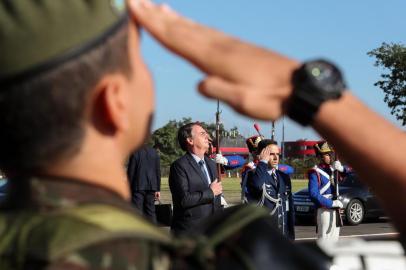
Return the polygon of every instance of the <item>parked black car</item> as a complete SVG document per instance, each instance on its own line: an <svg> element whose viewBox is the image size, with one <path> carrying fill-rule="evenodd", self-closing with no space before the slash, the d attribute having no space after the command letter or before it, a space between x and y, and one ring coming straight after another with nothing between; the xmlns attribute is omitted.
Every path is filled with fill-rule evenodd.
<svg viewBox="0 0 406 270"><path fill-rule="evenodd" d="M348 175L340 182L339 187L340 195L338 199L344 204L343 218L349 225L357 225L364 221L365 218L379 218L385 215L374 194L370 192L369 188L359 181L358 176L353 173ZM306 218L315 218L315 204L310 200L308 189L306 188L294 193L293 197L296 217L299 220Z"/></svg>

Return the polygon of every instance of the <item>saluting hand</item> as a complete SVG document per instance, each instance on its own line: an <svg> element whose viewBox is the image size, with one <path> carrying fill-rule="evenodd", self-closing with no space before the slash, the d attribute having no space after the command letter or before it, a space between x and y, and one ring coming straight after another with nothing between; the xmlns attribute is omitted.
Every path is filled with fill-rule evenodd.
<svg viewBox="0 0 406 270"><path fill-rule="evenodd" d="M261 152L259 156L259 160L264 161L266 161L268 163L271 158L270 151L271 151L270 147L265 147Z"/></svg>

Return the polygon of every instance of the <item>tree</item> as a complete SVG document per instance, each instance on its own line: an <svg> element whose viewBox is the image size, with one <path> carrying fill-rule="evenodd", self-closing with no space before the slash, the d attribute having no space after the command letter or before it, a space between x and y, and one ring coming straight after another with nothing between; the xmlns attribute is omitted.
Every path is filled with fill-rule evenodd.
<svg viewBox="0 0 406 270"><path fill-rule="evenodd" d="M374 85L379 87L384 91L385 95L384 101L386 102L391 110L391 114L395 116L397 120L401 120L403 126L406 125L406 48L404 45L391 43L392 44L382 43L381 47L375 49L369 52L368 55L376 58L375 66L381 66L390 72L381 74L382 80L375 83Z"/></svg>

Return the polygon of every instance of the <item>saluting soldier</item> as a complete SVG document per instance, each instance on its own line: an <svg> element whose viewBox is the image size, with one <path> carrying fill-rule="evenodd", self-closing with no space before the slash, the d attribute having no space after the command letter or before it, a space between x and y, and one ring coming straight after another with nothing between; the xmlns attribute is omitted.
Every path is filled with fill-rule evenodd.
<svg viewBox="0 0 406 270"><path fill-rule="evenodd" d="M123 164L130 153L144 142L153 110L153 95L151 77L143 62L139 50L139 33L135 24L130 21L125 8L125 1L97 0L74 0L66 1L44 0L33 1L19 0L8 1L2 0L0 4L0 127L0 166L9 180L8 196L0 211L0 269L164 269L169 267L165 248L171 241L169 235L160 231L133 211L129 203L130 195Z"/></svg>
<svg viewBox="0 0 406 270"><path fill-rule="evenodd" d="M288 175L278 169L280 151L276 141L265 139L258 143L259 161L255 169L248 172L248 178L247 182L248 192L258 201L258 205L263 206L269 209L270 213L274 218L280 231L288 238L293 240L295 239L294 222L294 209L293 204L291 179Z"/></svg>
<svg viewBox="0 0 406 270"><path fill-rule="evenodd" d="M320 163L309 170L308 175L309 179L308 188L311 200L315 203L317 210L316 216L317 220L317 234L318 238L326 240L337 241L339 237L340 229L337 225L337 208L343 208L342 202L338 200L333 200L333 195L335 191L334 178L333 174L334 170L338 170L341 173L345 173L345 169L338 160L333 162L333 148L325 141L321 141L314 145L314 147L317 156L320 160Z"/></svg>

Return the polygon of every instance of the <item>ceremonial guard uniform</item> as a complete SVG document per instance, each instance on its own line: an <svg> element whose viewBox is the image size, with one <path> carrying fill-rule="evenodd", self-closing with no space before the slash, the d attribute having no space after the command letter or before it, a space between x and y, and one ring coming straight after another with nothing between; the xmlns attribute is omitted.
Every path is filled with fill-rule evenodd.
<svg viewBox="0 0 406 270"><path fill-rule="evenodd" d="M289 176L279 170L275 169L269 170L268 165L264 162L259 162L255 170L248 171L248 192L258 199L258 204L269 209L271 215L275 215L277 221L277 225L282 234L291 239L295 239L294 224L294 213L291 183Z"/></svg>
<svg viewBox="0 0 406 270"><path fill-rule="evenodd" d="M249 162L244 165L241 171L241 202L244 204L249 203L255 201L249 193L247 188L248 172L255 169L258 162L257 155L257 150L259 142L264 138L260 136L254 136L250 137L246 140L246 144L251 155L253 160Z"/></svg>
<svg viewBox="0 0 406 270"><path fill-rule="evenodd" d="M331 158L327 156L327 161L322 157L327 155L330 156L333 151L327 142L319 142L315 147L316 154L321 158L322 162L310 169L308 175L309 179L308 188L311 200L314 202L317 208L317 230L318 238L337 241L339 237L340 227L337 226L337 208L341 208L343 207L341 202L337 200L333 200L333 195L335 191L334 179L333 175L334 169L331 165Z"/></svg>
<svg viewBox="0 0 406 270"><path fill-rule="evenodd" d="M249 192L247 185L248 179L248 173L255 170L256 167L258 163L258 161L250 161L249 163L245 164L241 172L241 202L244 204L255 202L255 200Z"/></svg>
<svg viewBox="0 0 406 270"><path fill-rule="evenodd" d="M0 2L0 52L0 107L2 111L1 125L4 129L0 138L0 170L5 173L8 180L6 197L0 204L0 270L41 269L73 269L77 270L100 269L112 270L145 269L169 269L169 253L167 249L173 242L171 237L136 214L126 199L127 190L122 165L126 154L139 144L132 141L141 140L153 105L148 106L152 90L140 83L150 79L133 75L148 73L138 55L138 33L127 13L125 1L95 0L48 1L42 0L34 1L15 0ZM114 95L132 99L138 91L145 94L145 99L141 98L130 105L120 106L120 113L113 113ZM138 102L146 103L145 109L136 110ZM125 123L126 128L118 128L118 117Z"/></svg>

